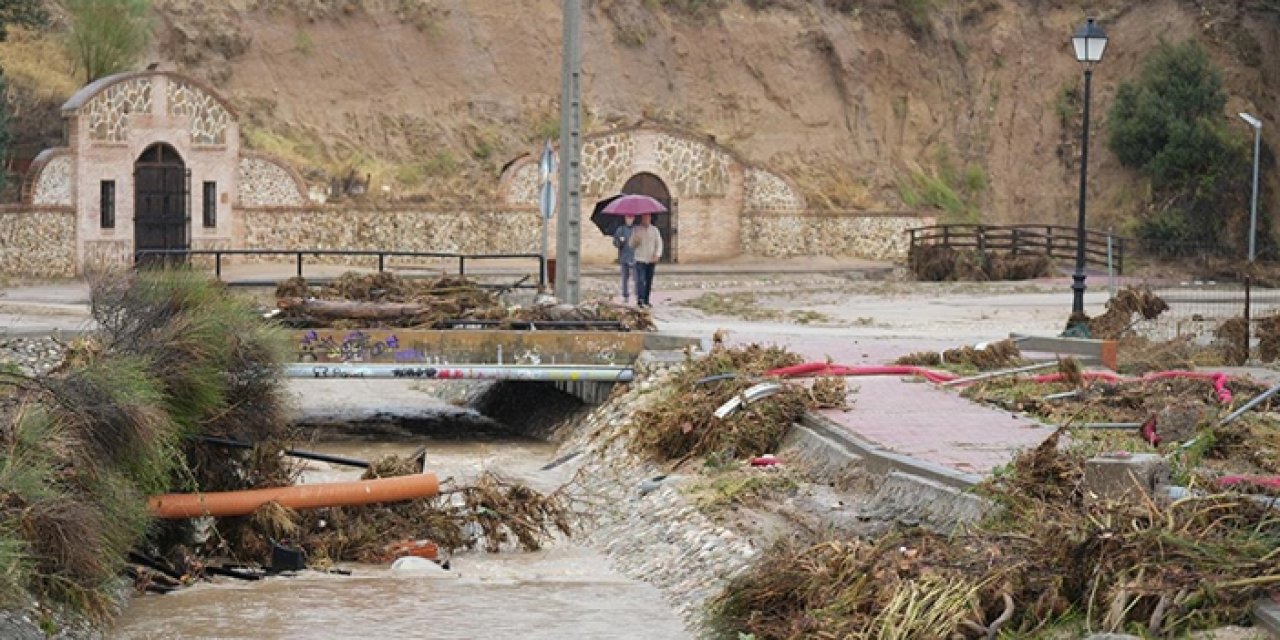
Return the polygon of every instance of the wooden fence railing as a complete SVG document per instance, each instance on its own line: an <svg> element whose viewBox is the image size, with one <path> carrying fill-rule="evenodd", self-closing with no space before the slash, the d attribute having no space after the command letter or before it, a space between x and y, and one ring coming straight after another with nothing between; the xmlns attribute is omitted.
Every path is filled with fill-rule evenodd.
<svg viewBox="0 0 1280 640"><path fill-rule="evenodd" d="M906 230L910 235L910 245L913 249L918 245L943 246L952 248L1002 252L1014 255L1045 255L1051 258L1075 261L1077 235L1075 227L1051 225L1003 225L945 224ZM1132 242L1123 236L1085 229L1085 263L1106 269L1110 260L1117 274L1122 274L1126 248Z"/></svg>

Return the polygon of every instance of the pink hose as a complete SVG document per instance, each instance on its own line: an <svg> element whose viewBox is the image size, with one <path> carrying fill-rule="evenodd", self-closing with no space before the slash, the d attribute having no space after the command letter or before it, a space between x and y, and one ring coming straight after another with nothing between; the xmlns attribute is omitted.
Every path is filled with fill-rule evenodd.
<svg viewBox="0 0 1280 640"><path fill-rule="evenodd" d="M920 376L933 383L947 382L960 378L953 374L910 365L864 366L851 366L815 362L770 370L766 375L782 377L843 376L909 375ZM1219 402L1230 405L1234 396L1226 386L1229 380L1226 374L1218 373L1183 371L1166 371L1150 373L1140 378L1124 378L1108 371L1088 371L1081 374L1087 381L1097 379L1119 384L1177 378L1184 378L1211 381ZM1064 376L1060 373L1035 376L1030 379L1038 383L1063 382Z"/></svg>

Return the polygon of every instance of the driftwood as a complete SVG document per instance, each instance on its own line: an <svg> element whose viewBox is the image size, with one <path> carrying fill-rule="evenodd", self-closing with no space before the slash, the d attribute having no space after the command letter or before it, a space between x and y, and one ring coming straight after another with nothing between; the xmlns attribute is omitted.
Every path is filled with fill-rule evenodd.
<svg viewBox="0 0 1280 640"><path fill-rule="evenodd" d="M432 306L414 303L370 302L289 298L278 300L278 305L281 310L320 319L330 320L339 319L355 319L373 321L388 321L416 317L430 312Z"/></svg>

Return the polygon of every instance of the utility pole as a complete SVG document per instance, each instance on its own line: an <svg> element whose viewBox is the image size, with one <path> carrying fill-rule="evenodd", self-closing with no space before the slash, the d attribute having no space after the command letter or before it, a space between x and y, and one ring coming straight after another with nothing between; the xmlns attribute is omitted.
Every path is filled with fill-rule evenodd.
<svg viewBox="0 0 1280 640"><path fill-rule="evenodd" d="M555 294L560 303L577 305L580 300L580 249L581 227L580 161L581 61L581 0L563 0L563 33L562 78L559 165L559 182L561 213L557 226L556 250L557 258Z"/></svg>

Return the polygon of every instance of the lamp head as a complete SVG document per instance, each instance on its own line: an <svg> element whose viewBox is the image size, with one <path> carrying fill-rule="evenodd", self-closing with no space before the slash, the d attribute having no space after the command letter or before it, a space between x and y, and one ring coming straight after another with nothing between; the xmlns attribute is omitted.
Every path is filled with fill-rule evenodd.
<svg viewBox="0 0 1280 640"><path fill-rule="evenodd" d="M1083 26L1076 31L1072 38L1072 43L1077 60L1087 65L1101 61L1105 51L1108 39L1104 31L1095 22L1094 18L1090 17Z"/></svg>
<svg viewBox="0 0 1280 640"><path fill-rule="evenodd" d="M1252 127L1255 129L1260 129L1262 126L1262 122L1257 118L1248 113L1242 112L1237 115Z"/></svg>

